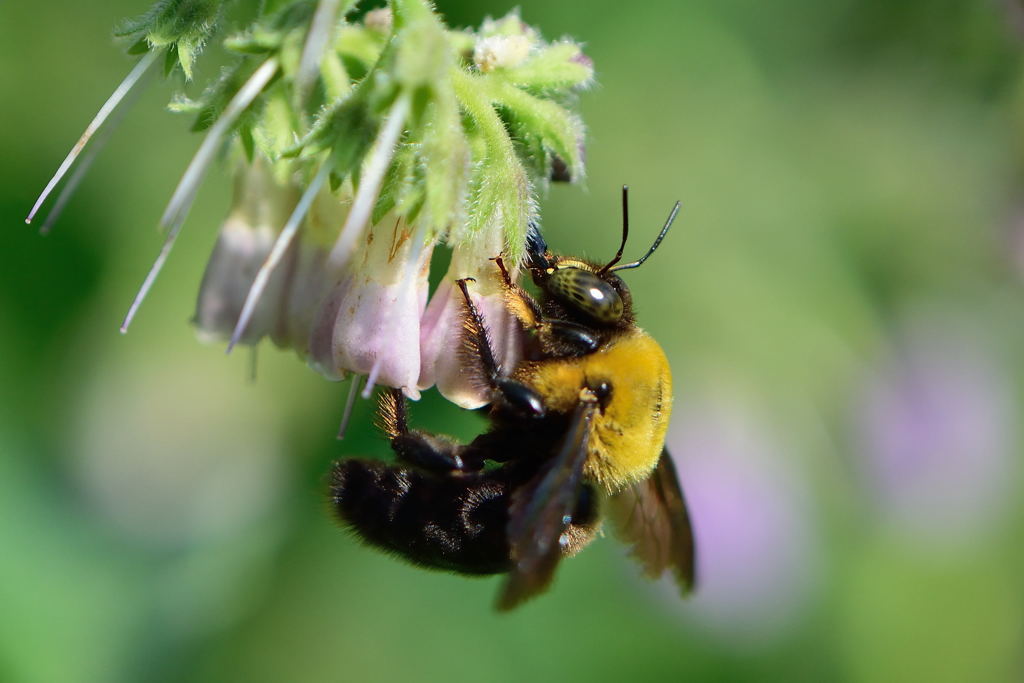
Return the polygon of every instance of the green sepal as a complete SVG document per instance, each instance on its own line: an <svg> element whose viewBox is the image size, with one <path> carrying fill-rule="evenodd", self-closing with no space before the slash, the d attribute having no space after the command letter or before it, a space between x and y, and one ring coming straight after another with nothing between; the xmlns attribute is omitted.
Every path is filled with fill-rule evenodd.
<svg viewBox="0 0 1024 683"><path fill-rule="evenodd" d="M164 54L164 58L162 67L162 71L165 78L170 76L178 65L177 52L173 49L168 49Z"/></svg>
<svg viewBox="0 0 1024 683"><path fill-rule="evenodd" d="M298 28L287 31L284 36L278 51L278 56L282 70L289 82L292 81L297 73L305 41L305 31Z"/></svg>
<svg viewBox="0 0 1024 683"><path fill-rule="evenodd" d="M276 51L282 42L282 36L278 33L261 26L256 26L244 33L235 34L226 38L223 43L225 48L230 51L242 54L264 54Z"/></svg>
<svg viewBox="0 0 1024 683"><path fill-rule="evenodd" d="M336 101L348 94L352 87L350 77L340 57L335 52L328 52L323 59L320 71L324 100L328 102Z"/></svg>
<svg viewBox="0 0 1024 683"><path fill-rule="evenodd" d="M198 112L191 128L192 132L198 132L208 129L224 109L230 100L252 72L247 67L247 62L240 62L232 67L227 67L223 69L219 78L208 86L205 90L194 102L193 107L198 106Z"/></svg>
<svg viewBox="0 0 1024 683"><path fill-rule="evenodd" d="M116 37L130 37L138 35L152 47L175 47L173 51L187 79L191 79L194 61L216 29L221 15L223 0L159 0L142 16L125 22L114 31Z"/></svg>
<svg viewBox="0 0 1024 683"><path fill-rule="evenodd" d="M298 123L293 110L290 105L284 88L280 84L265 94L263 107L258 118L252 125L251 134L260 152L273 162L281 158L284 152L292 146L294 131L298 129Z"/></svg>
<svg viewBox="0 0 1024 683"><path fill-rule="evenodd" d="M353 165L353 159L361 158L368 150L379 128L379 117L375 107L371 103L372 79L368 77L360 82L344 97L336 101L316 118L308 133L302 140L282 152L284 156L311 157L330 150L335 157L335 170L348 169Z"/></svg>
<svg viewBox="0 0 1024 683"><path fill-rule="evenodd" d="M239 138L248 163L252 163L255 157L255 143L252 128L248 127L243 127L239 129Z"/></svg>
<svg viewBox="0 0 1024 683"><path fill-rule="evenodd" d="M451 223L461 220L463 212L464 190L471 158L469 146L462 128L462 120L454 94L449 87L430 103L423 117L423 134L420 140L420 149L424 171L424 219L428 221L428 229L431 234L443 234Z"/></svg>
<svg viewBox="0 0 1024 683"><path fill-rule="evenodd" d="M524 254L527 225L536 215L532 186L503 122L493 107L485 76L471 76L459 70L452 79L456 94L467 118L473 165L468 184L466 221L451 239L456 245L472 243L482 231L498 229L503 231L504 252L511 262L517 262Z"/></svg>
<svg viewBox="0 0 1024 683"><path fill-rule="evenodd" d="M527 128L523 126L503 108L499 108L499 113L512 134L516 155L522 162L534 182L542 186L546 186L551 175L553 162L551 152L543 143L542 139Z"/></svg>
<svg viewBox="0 0 1024 683"><path fill-rule="evenodd" d="M338 174L336 170L332 170L329 174L328 181L329 187L332 192L336 192L340 188L344 181L344 176Z"/></svg>
<svg viewBox="0 0 1024 683"><path fill-rule="evenodd" d="M413 93L422 88L431 88L436 84L443 83L449 76L452 62L451 49L443 26L429 3L422 0L391 0L394 14L394 37L392 41L394 61L392 72L396 80L404 88Z"/></svg>
<svg viewBox="0 0 1024 683"><path fill-rule="evenodd" d="M386 43L387 36L376 31L372 31L360 26L350 25L345 25L338 32L334 47L336 52L345 61L353 61L361 65L360 74L366 74L378 60Z"/></svg>
<svg viewBox="0 0 1024 683"><path fill-rule="evenodd" d="M127 50L127 54L132 55L138 55L147 53L150 49L149 43L143 38L133 43Z"/></svg>
<svg viewBox="0 0 1024 683"><path fill-rule="evenodd" d="M389 212L393 210L401 203L403 194L407 194L414 183L414 171L416 164L415 148L411 144L400 144L396 150L384 178L379 196L371 216L371 223L376 224Z"/></svg>
<svg viewBox="0 0 1024 683"><path fill-rule="evenodd" d="M583 135L583 125L577 117L555 102L532 95L509 84L497 84L493 91L494 98L512 120L516 128L524 135L537 137L546 149L558 156L566 163L574 180L583 177L583 160L581 154Z"/></svg>
<svg viewBox="0 0 1024 683"><path fill-rule="evenodd" d="M523 64L498 70L498 75L518 86L534 91L565 90L579 89L589 86L593 80L593 68L589 59L583 55L578 45L568 42L561 42L536 51Z"/></svg>

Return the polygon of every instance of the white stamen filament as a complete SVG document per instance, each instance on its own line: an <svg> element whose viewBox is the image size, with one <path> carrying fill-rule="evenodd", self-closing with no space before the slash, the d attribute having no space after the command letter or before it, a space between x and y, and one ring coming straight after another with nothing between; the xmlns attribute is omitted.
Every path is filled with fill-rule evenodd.
<svg viewBox="0 0 1024 683"><path fill-rule="evenodd" d="M359 375L353 375L346 400L342 417L337 435L337 440L343 440L347 431L347 428L350 421L356 397L359 393L359 388L362 377Z"/></svg>
<svg viewBox="0 0 1024 683"><path fill-rule="evenodd" d="M367 377L361 396L364 399L368 399L372 394L372 392L376 385L376 377L379 372L380 364L376 362L371 369L371 373Z"/></svg>
<svg viewBox="0 0 1024 683"><path fill-rule="evenodd" d="M126 332L137 311L167 259L194 199L203 176L214 158L221 140L240 115L260 93L276 73L278 66L276 58L270 58L262 64L232 98L201 144L178 185L161 219L161 225L167 228L167 234L161 250L132 303L120 329L122 333Z"/></svg>
<svg viewBox="0 0 1024 683"><path fill-rule="evenodd" d="M259 67L233 97L216 121L203 141L182 177L161 219L161 226L174 230L182 224L193 202L202 178L215 156L221 140L240 115L260 93L277 71L278 66L276 58L270 58Z"/></svg>
<svg viewBox="0 0 1024 683"><path fill-rule="evenodd" d="M138 82L162 52L157 50L151 50L136 63L129 73L101 107L45 187L33 206L25 220L26 223L31 223L39 209L53 190L70 168L96 131L100 128L110 115Z"/></svg>
<svg viewBox="0 0 1024 683"><path fill-rule="evenodd" d="M260 267L248 292L237 322L226 350L229 354L245 332L261 296L269 281L270 276L278 264L294 238L315 197L329 176L331 165L328 161L323 164L311 183L304 192L281 232L278 235L270 252Z"/></svg>
<svg viewBox="0 0 1024 683"><path fill-rule="evenodd" d="M295 80L297 97L300 104L304 103L308 96L331 35L331 31L336 23L340 0L320 0L310 24Z"/></svg>
<svg viewBox="0 0 1024 683"><path fill-rule="evenodd" d="M40 227L39 234L44 235L48 234L90 169L98 154L116 131L128 111L131 102L127 102L124 106L117 108L109 120L108 124L101 129L94 142L82 156L64 186L58 194L53 206ZM134 90L130 99L133 101L141 90Z"/></svg>
<svg viewBox="0 0 1024 683"><path fill-rule="evenodd" d="M406 93L402 93L392 107L384 124L364 165L359 186L349 213L329 257L332 266L338 271L346 264L356 240L359 238L368 222L379 193L383 179L392 158L410 108L410 96Z"/></svg>

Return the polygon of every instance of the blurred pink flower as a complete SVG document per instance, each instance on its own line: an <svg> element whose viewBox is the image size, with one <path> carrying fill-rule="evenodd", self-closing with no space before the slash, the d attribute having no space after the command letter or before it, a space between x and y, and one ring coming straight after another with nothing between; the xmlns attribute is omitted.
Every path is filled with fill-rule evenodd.
<svg viewBox="0 0 1024 683"><path fill-rule="evenodd" d="M776 445L774 435L740 404L727 401L694 402L691 397L677 403L666 443L677 464L694 525L697 547L697 590L685 611L705 626L725 637L756 641L779 635L795 620L810 591L817 566L817 539L812 520L815 515L803 478L790 457Z"/></svg>
<svg viewBox="0 0 1024 683"><path fill-rule="evenodd" d="M1009 386L1004 372L978 339L957 329L955 322L919 326L900 338L891 353L866 376L854 407L859 461L882 514L917 537L921 535L947 543L966 538L990 525L1008 500L1013 463L1014 440Z"/></svg>

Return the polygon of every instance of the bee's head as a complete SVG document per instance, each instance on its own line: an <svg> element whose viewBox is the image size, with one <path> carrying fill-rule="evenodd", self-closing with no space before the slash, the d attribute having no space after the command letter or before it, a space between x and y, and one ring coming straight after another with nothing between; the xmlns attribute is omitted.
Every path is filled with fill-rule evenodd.
<svg viewBox="0 0 1024 683"><path fill-rule="evenodd" d="M527 239L528 257L527 264L537 285L549 296L556 300L564 309L597 325L611 327L632 322L632 301L628 288L615 271L639 267L657 249L673 222L680 208L680 203L676 202L665 224L647 253L637 261L619 265L628 236L628 186L623 186L622 198L623 210L623 226L620 247L612 260L602 266L575 258L552 256L535 226L531 226Z"/></svg>

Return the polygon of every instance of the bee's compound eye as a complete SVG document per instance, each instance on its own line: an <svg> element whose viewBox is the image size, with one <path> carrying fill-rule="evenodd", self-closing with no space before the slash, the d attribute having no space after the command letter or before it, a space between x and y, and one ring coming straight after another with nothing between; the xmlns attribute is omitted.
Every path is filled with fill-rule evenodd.
<svg viewBox="0 0 1024 683"><path fill-rule="evenodd" d="M587 315L596 321L606 323L615 323L621 319L624 309L621 298L613 287L593 273L576 267L566 267L555 270L548 279L547 288L563 304Z"/></svg>

